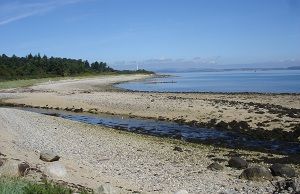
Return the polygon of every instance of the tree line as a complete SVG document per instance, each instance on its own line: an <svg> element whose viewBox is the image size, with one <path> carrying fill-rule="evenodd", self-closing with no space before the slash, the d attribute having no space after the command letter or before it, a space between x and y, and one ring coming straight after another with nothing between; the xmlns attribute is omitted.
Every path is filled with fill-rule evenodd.
<svg viewBox="0 0 300 194"><path fill-rule="evenodd" d="M56 57L47 57L46 55L40 56L40 54L34 55L30 54L25 57L18 57L14 55L10 57L3 54L0 57L0 80L26 79L33 78L55 77L72 76L87 74L116 73L150 73L144 70L134 71L119 71L114 69L110 67L104 62L97 62L90 63L86 60L76 59L72 59Z"/></svg>

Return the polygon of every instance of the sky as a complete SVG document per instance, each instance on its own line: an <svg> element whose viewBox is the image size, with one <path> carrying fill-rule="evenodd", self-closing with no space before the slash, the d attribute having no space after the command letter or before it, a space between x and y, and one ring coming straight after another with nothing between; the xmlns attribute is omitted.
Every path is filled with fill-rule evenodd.
<svg viewBox="0 0 300 194"><path fill-rule="evenodd" d="M70 58L105 61L111 66L119 68L134 68L136 64L146 68L185 68L194 67L198 68L229 67L246 64L262 64L268 67L286 66L300 61L300 0L62 0L0 0L0 52L9 55L25 56L29 53Z"/></svg>

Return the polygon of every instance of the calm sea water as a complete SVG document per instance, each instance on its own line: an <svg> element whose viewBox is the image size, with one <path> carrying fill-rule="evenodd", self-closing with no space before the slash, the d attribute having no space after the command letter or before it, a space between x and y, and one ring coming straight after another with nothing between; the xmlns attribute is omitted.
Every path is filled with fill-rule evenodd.
<svg viewBox="0 0 300 194"><path fill-rule="evenodd" d="M155 78L137 82L129 82L116 85L119 87L131 90L140 91L148 91L171 92L248 92L271 93L300 93L300 70L269 70L267 71L234 71L212 72L203 72L181 73L167 73L171 77L161 78Z"/></svg>

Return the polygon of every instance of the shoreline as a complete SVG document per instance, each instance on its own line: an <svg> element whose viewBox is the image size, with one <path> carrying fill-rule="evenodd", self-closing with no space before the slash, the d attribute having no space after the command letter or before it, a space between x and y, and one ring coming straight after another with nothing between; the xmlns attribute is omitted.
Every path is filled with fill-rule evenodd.
<svg viewBox="0 0 300 194"><path fill-rule="evenodd" d="M159 193L170 194L180 189L184 189L191 193L217 193L222 191L231 190L254 193L259 189L261 193L269 193L275 189L269 181L251 182L237 178L243 170L232 169L226 165L229 158L237 155L247 159L252 167L259 161L262 165L267 167L271 164L270 160L286 160L284 155L280 155L235 149L221 148L214 146L196 144L173 139L156 137L122 131L104 127L90 125L50 116L10 109L0 108L0 119L4 126L0 138L9 137L0 142L1 153L5 154L5 158L9 161L13 158L29 162L31 166L36 166L43 171L50 163L41 162L38 158L38 152L45 149L51 149L58 153L61 157L60 163L66 167L67 175L58 179L68 183L78 184L88 188L96 189L101 183L107 182L122 193ZM211 171L206 167L216 160L225 167L223 171ZM297 162L292 165L299 171L299 166ZM176 151L175 147L179 147L184 151ZM297 159L290 158L291 162ZM68 134L68 139L63 138ZM12 134L7 137L7 133ZM57 177L52 178L57 181ZM12 121L16 123L11 125ZM14 117L13 121L9 120Z"/></svg>
<svg viewBox="0 0 300 194"><path fill-rule="evenodd" d="M51 84L47 83L23 89L15 89L6 93L0 90L0 100L4 103L14 106L18 104L21 106L25 105L38 108L69 110L82 109L83 112L103 113L114 115L125 115L131 117L146 118L169 121L194 126L239 132L248 135L261 139L279 139L279 140L300 142L300 138L298 138L300 118L300 94L273 94L241 93L181 93L159 92L136 92L116 87L115 85L119 83L144 79L151 79L154 75L142 76L133 78L130 74L129 76L122 76L106 77L109 81L101 81L106 79L100 78L100 82L96 78L90 79L59 81ZM158 98L164 102L157 102ZM194 116L200 113L201 117ZM181 103L186 107L181 107ZM252 118L260 121L256 122ZM274 127L269 123L274 123ZM49 100L44 98L48 96ZM240 114L236 114L239 110ZM211 114L207 116L207 112Z"/></svg>
<svg viewBox="0 0 300 194"><path fill-rule="evenodd" d="M158 117L160 118L152 117L145 117L123 114L116 114L108 112L96 112L88 110L88 111L83 110L80 108L65 108L65 109L57 107L45 107L25 105L25 104L4 103L0 101L0 108L7 108L11 107L23 110L22 108L36 108L42 110L49 110L64 111L72 113L98 115L102 114L107 115L112 115L117 116L121 118L123 117L143 119L148 119L162 121L172 122L176 123L180 125L186 125L192 127L198 127L199 129L203 128L212 129L231 132L236 133L240 133L240 134L255 138L258 140L267 141L271 141L276 140L288 143L300 143L298 138L294 139L289 139L286 137L294 137L299 133L289 132L282 132L276 131L272 133L272 131L264 131L260 130L250 129L252 131L247 131L248 128L234 128L240 126L246 125L248 124L243 122L229 123L224 122L220 123L214 123L213 119L207 123L203 123L194 121L187 122L184 120L177 119L173 120L166 118ZM250 149L239 145L239 149L243 149L251 151L257 151L268 152L264 148L258 149ZM197 141L193 142L192 140L187 142L207 145L213 144L209 141ZM277 151L268 151L277 154L282 154L281 152ZM229 148L221 144L217 144L222 147ZM232 128L228 128L231 124ZM25 111L30 111L29 109ZM125 131L124 129L120 131ZM130 133L135 133L134 131Z"/></svg>
<svg viewBox="0 0 300 194"><path fill-rule="evenodd" d="M128 92L137 93L148 93L167 94L214 94L219 95L217 94L223 95L221 94L228 95L273 95L291 95L300 96L300 92L225 92L201 91L187 91L183 92L169 91L153 91L133 90L115 86L122 83L131 82L137 82L140 80L144 80L156 78L167 77L171 77L174 75L162 74L153 74L153 75L147 78L144 78L137 80L122 81L111 84L112 89L113 88L117 90L116 91Z"/></svg>
<svg viewBox="0 0 300 194"><path fill-rule="evenodd" d="M171 194L183 188L191 193L217 193L225 191L251 192L269 193L274 191L273 185L268 181L254 182L238 178L242 171L231 168L227 165L229 159L234 156L240 156L248 161L251 166L260 165L268 168L273 163L289 164L300 173L299 154L291 155L241 149L226 148L216 145L200 144L169 138L164 138L134 133L100 126L86 124L56 117L9 108L0 107L0 140L1 153L5 153L8 161L14 158L30 162L34 165L40 165L42 169L48 165L38 159L37 152L46 149L51 149L59 153L61 157L61 163L65 165L69 174L62 179L67 182L82 185L88 188L97 188L101 183L108 182L122 193L162 193ZM6 90L0 90L0 103L28 107L34 107L48 109L58 109L81 113L123 115L128 117L147 118L172 121L182 124L187 122L191 125L207 125L214 126L222 121L236 126L239 122L239 129L229 130L243 130L242 126L247 126L241 121L246 121L250 128L245 132L258 133L252 129L259 123L266 125L261 130L263 134L269 136L275 127L284 127L284 131L278 130L279 134L286 133L294 133L293 126L299 123L298 110L300 106L300 95L217 94L196 94L154 93L117 91L112 89L114 82L127 81L146 78L142 76L131 76L123 76L63 81L41 84L25 88ZM212 171L206 168L213 162L218 162L225 168L221 171ZM290 110L295 110L295 114L288 114ZM273 181L281 180L274 177Z"/></svg>

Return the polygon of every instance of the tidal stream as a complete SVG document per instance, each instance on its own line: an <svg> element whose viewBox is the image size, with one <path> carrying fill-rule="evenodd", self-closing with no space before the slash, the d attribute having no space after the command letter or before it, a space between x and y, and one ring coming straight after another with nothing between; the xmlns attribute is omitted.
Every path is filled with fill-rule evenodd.
<svg viewBox="0 0 300 194"><path fill-rule="evenodd" d="M271 152L277 152L285 154L295 154L300 153L300 144L295 142L288 142L273 140L275 141L256 139L246 135L234 132L222 130L202 128L180 124L170 121L161 121L153 119L135 118L126 117L118 115L97 114L83 113L77 113L66 111L49 109L29 108L20 108L20 109L34 112L42 114L55 116L67 119L81 122L94 125L99 125L116 129L121 130L161 137L166 137L178 139L189 142L200 143L222 146L233 148L241 148L253 150L261 150Z"/></svg>

